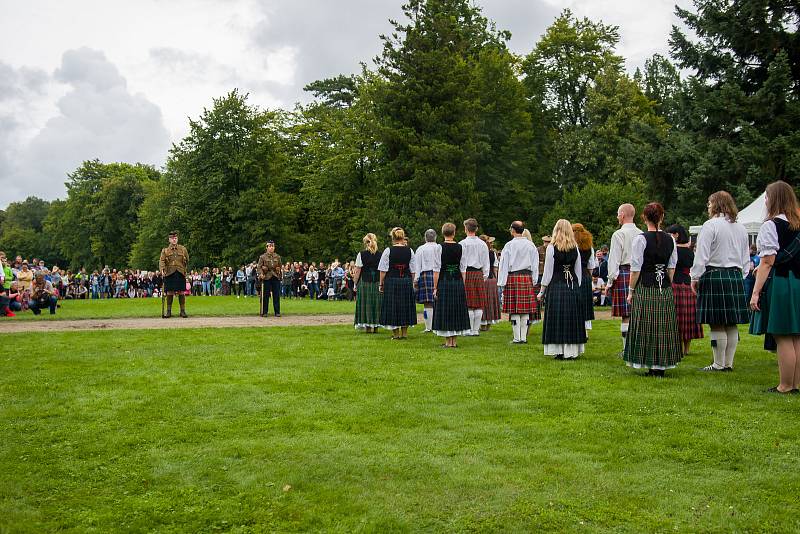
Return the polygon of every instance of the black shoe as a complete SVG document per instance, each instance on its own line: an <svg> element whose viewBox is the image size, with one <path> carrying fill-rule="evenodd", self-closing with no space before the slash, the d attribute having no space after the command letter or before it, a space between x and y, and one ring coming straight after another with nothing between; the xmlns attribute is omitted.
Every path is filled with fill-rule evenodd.
<svg viewBox="0 0 800 534"><path fill-rule="evenodd" d="M725 372L732 372L733 370L733 368L731 367L724 367L723 370Z"/></svg>
<svg viewBox="0 0 800 534"><path fill-rule="evenodd" d="M281 317L281 314L279 313L277 313L273 316L277 317Z"/></svg>
<svg viewBox="0 0 800 534"><path fill-rule="evenodd" d="M795 389L790 390L789 394L800 394L800 389L795 388Z"/></svg>
<svg viewBox="0 0 800 534"><path fill-rule="evenodd" d="M260 314L260 317L268 317L268 314Z"/></svg>
<svg viewBox="0 0 800 534"><path fill-rule="evenodd" d="M726 368L717 368L712 365L714 364L712 364L707 366L699 369L702 371L711 372L724 372Z"/></svg>
<svg viewBox="0 0 800 534"><path fill-rule="evenodd" d="M784 395L790 394L797 390L782 391L778 390L778 389L777 385L776 387L772 387L764 391L767 393L776 393Z"/></svg>
<svg viewBox="0 0 800 534"><path fill-rule="evenodd" d="M188 318L188 316L185 311L181 311L180 313L180 317L183 318Z"/></svg>
<svg viewBox="0 0 800 534"><path fill-rule="evenodd" d="M563 360L565 359L563 354L558 354L553 358L556 360Z"/></svg>
<svg viewBox="0 0 800 534"><path fill-rule="evenodd" d="M161 316L163 317L161 318L168 319L172 317L171 313L167 313L167 314Z"/></svg>

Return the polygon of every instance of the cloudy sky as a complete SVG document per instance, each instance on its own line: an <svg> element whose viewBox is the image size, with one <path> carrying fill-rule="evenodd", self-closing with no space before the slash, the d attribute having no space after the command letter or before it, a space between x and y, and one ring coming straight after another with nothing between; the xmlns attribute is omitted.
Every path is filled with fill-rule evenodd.
<svg viewBox="0 0 800 534"><path fill-rule="evenodd" d="M195 117L216 98L236 87L250 94L250 102L265 107L293 107L295 102L308 100L301 87L312 80L359 71L359 62L369 62L382 48L378 35L390 32L389 18L400 18L402 0L139 0L135 2L84 0L80 2L0 0L0 208L33 194L46 199L64 198L66 175L86 159L163 164L171 144L187 132L187 117ZM479 0L487 16L500 28L512 31L511 48L519 54L528 53L552 20L566 7L577 14L620 26L622 39L619 50L632 70L655 52L666 53L668 33L674 21L674 0Z"/></svg>

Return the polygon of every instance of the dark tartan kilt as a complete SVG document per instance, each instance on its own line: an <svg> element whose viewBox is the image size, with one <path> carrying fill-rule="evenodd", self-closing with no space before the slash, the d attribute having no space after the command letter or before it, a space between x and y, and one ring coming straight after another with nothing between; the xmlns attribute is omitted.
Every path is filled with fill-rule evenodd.
<svg viewBox="0 0 800 534"><path fill-rule="evenodd" d="M501 318L496 278L488 278L485 283L487 298L487 306L483 309L482 320L482 324L491 324L499 322Z"/></svg>
<svg viewBox="0 0 800 534"><path fill-rule="evenodd" d="M741 271L737 269L720 269L708 271L700 278L697 300L697 322L701 324L718 325L724 325L745 324L750 322L747 294L745 290Z"/></svg>
<svg viewBox="0 0 800 534"><path fill-rule="evenodd" d="M595 319L593 299L593 294L591 273L583 272L580 287L581 300L583 305L584 319L586 321L591 321Z"/></svg>
<svg viewBox="0 0 800 534"><path fill-rule="evenodd" d="M703 329L701 324L697 323L696 304L696 297L692 291L689 284L673 284L672 287L676 310L679 332L683 341L689 341L693 339L699 339L704 337Z"/></svg>
<svg viewBox="0 0 800 534"><path fill-rule="evenodd" d="M631 308L627 301L627 297L630 286L630 266L620 266L618 276L614 281L611 289L612 305L612 316L625 318L631 316Z"/></svg>
<svg viewBox="0 0 800 534"><path fill-rule="evenodd" d="M375 327L380 325L381 295L379 291L379 282L373 282L360 280L357 289L356 306L354 322L356 327Z"/></svg>
<svg viewBox="0 0 800 534"><path fill-rule="evenodd" d="M434 275L433 271L425 271L420 274L417 284L416 299L417 303L430 304L434 303L433 291L434 287Z"/></svg>
<svg viewBox="0 0 800 534"><path fill-rule="evenodd" d="M537 311L536 295L533 287L531 274L509 274L503 292L503 312L510 314L535 314Z"/></svg>
<svg viewBox="0 0 800 534"><path fill-rule="evenodd" d="M534 295L534 301L536 304L536 308L534 312L530 314L530 320L534 322L540 322L542 319L542 312L543 304L537 303L539 302L535 299L541 290L541 284L537 283L533 285Z"/></svg>
<svg viewBox="0 0 800 534"><path fill-rule="evenodd" d="M583 310L582 296L579 286L575 285L571 287L566 283L554 278L554 282L550 284L546 291L542 340L542 345L553 344L584 344L587 340Z"/></svg>
<svg viewBox="0 0 800 534"><path fill-rule="evenodd" d="M186 292L186 279L184 275L178 271L175 272L165 277L163 281L164 285L164 290L171 292Z"/></svg>
<svg viewBox="0 0 800 534"><path fill-rule="evenodd" d="M468 308L475 309L484 309L487 304L486 286L485 285L482 271L467 271L465 274L464 283L466 294L466 300Z"/></svg>
<svg viewBox="0 0 800 534"><path fill-rule="evenodd" d="M472 330L467 308L465 287L462 279L443 276L438 280L437 297L434 304L432 328L434 332L453 332L462 333Z"/></svg>
<svg viewBox="0 0 800 534"><path fill-rule="evenodd" d="M772 350L775 345L774 335L794 335L800 334L800 282L791 271L786 277L775 276L774 268L762 289L759 301L759 311L753 312L749 330L751 334L758 335L766 334L765 349Z"/></svg>
<svg viewBox="0 0 800 534"><path fill-rule="evenodd" d="M412 277L386 277L384 281L384 290L380 309L379 322L383 327L398 327L416 325L417 321L416 302L415 304Z"/></svg>
<svg viewBox="0 0 800 534"><path fill-rule="evenodd" d="M638 286L634 291L631 319L623 358L629 366L640 368L659 368L664 369L674 367L682 360L682 345L678 328L676 311L672 287L663 288Z"/></svg>

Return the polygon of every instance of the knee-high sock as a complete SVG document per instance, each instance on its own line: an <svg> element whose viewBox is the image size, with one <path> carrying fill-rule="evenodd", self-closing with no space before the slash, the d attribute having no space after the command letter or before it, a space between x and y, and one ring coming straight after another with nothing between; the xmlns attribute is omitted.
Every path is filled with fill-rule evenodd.
<svg viewBox="0 0 800 534"><path fill-rule="evenodd" d="M174 298L174 295L167 295L166 299L167 305L167 315L171 314L171 311Z"/></svg>
<svg viewBox="0 0 800 534"><path fill-rule="evenodd" d="M178 296L179 303L181 311L181 312L185 312L185 295L181 294L179 295Z"/></svg>
<svg viewBox="0 0 800 534"><path fill-rule="evenodd" d="M474 335L479 335L483 311L481 308L472 310L472 321L471 319L472 333Z"/></svg>
<svg viewBox="0 0 800 534"><path fill-rule="evenodd" d="M727 326L725 331L727 338L727 345L725 351L724 366L732 369L735 355L739 340L738 326Z"/></svg>
<svg viewBox="0 0 800 534"><path fill-rule="evenodd" d="M522 341L527 341L528 334L531 324L530 315L520 315L521 323L519 335L520 335L519 339Z"/></svg>
<svg viewBox="0 0 800 534"><path fill-rule="evenodd" d="M713 367L720 369L725 368L725 357L728 344L728 337L725 330L712 330L710 335L712 350L714 360Z"/></svg>
<svg viewBox="0 0 800 534"><path fill-rule="evenodd" d="M433 310L433 306L424 306L424 316L425 330L432 330Z"/></svg>
<svg viewBox="0 0 800 534"><path fill-rule="evenodd" d="M523 326L522 321L522 315L516 314L512 314L510 317L511 325L512 323L513 339L514 341L518 341L522 338L520 334Z"/></svg>
<svg viewBox="0 0 800 534"><path fill-rule="evenodd" d="M620 326L623 345L623 351L626 347L627 343L627 339L629 327L629 323L627 322L622 322L621 327Z"/></svg>
<svg viewBox="0 0 800 534"><path fill-rule="evenodd" d="M468 308L468 314L470 325L470 331L472 331L472 326L473 328L474 322L475 310L471 308Z"/></svg>

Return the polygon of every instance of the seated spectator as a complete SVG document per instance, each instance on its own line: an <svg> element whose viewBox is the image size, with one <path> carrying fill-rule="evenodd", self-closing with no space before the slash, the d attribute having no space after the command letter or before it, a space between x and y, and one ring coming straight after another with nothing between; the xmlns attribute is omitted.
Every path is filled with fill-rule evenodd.
<svg viewBox="0 0 800 534"><path fill-rule="evenodd" d="M23 300L22 294L19 290L18 284L15 280L14 282L12 282L9 290L7 294L9 301L9 306L10 310L15 311L21 311L26 310L28 306L28 302Z"/></svg>
<svg viewBox="0 0 800 534"><path fill-rule="evenodd" d="M45 280L43 273L37 273L33 282L31 296L28 306L35 315L40 315L43 308L49 308L51 315L55 314L58 300L56 296L51 282ZM85 286L83 291L86 291Z"/></svg>
<svg viewBox="0 0 800 534"><path fill-rule="evenodd" d="M331 301L336 300L336 293L335 289L332 284L328 287L327 294L327 300Z"/></svg>

